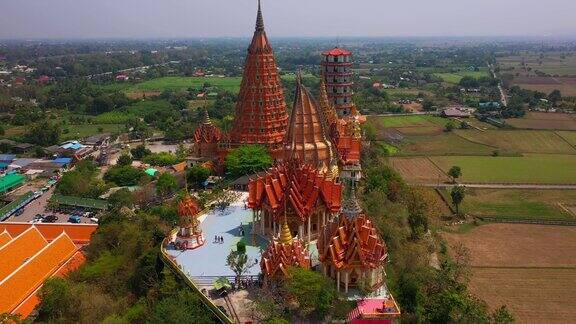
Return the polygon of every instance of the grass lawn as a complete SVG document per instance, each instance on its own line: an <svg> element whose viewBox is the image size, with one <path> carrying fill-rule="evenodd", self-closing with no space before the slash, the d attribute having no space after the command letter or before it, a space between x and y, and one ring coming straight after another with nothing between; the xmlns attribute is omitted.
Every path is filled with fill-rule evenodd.
<svg viewBox="0 0 576 324"><path fill-rule="evenodd" d="M487 216L500 218L523 219L554 220L559 220L574 219L574 217L568 214L558 206L558 203L568 203L576 200L576 191L572 190L533 190L511 189L487 189L469 188L465 191L467 193L462 206L464 212L477 216Z"/></svg>
<svg viewBox="0 0 576 324"><path fill-rule="evenodd" d="M521 157L502 157L458 156L436 156L431 158L437 166L446 172L454 165L461 167L463 175L462 182L483 183L527 183L550 184L563 184L576 183L576 155L542 154L528 154Z"/></svg>
<svg viewBox="0 0 576 324"><path fill-rule="evenodd" d="M235 93L239 92L241 80L241 77L161 77L133 85L125 90L127 92L147 91L182 90L190 88L201 88L206 83L207 83L214 87Z"/></svg>
<svg viewBox="0 0 576 324"><path fill-rule="evenodd" d="M444 126L444 124L448 122L443 118L434 116L426 115L417 115L397 116L392 115L386 116L368 117L368 122L373 123L377 127L398 127L421 126L436 126L440 125Z"/></svg>
<svg viewBox="0 0 576 324"><path fill-rule="evenodd" d="M61 139L63 141L77 139L82 138L101 133L120 133L125 130L124 125L118 124L86 124L74 125L71 124L67 125L62 126L63 131L68 130L68 132L62 134ZM101 126L102 128L102 132L98 131Z"/></svg>
<svg viewBox="0 0 576 324"><path fill-rule="evenodd" d="M539 130L489 130L485 131L469 130L456 130L456 134L472 142L478 143L494 147L504 151L514 152L537 153L574 154L576 154L576 150L553 131Z"/></svg>
<svg viewBox="0 0 576 324"><path fill-rule="evenodd" d="M441 79L445 82L454 84L458 84L463 77L467 76L472 77L477 79L479 78L488 76L488 72L486 69L482 69L479 71L467 71L469 70L453 73L434 73L435 76Z"/></svg>
<svg viewBox="0 0 576 324"><path fill-rule="evenodd" d="M453 133L439 133L441 134L430 136L407 136L400 146L400 155L469 155L491 155L495 148L485 145L471 142Z"/></svg>

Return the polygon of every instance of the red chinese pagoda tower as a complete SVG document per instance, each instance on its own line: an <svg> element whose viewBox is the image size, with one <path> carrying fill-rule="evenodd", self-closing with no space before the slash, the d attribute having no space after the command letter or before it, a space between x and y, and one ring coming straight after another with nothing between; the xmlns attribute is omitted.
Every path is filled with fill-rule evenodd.
<svg viewBox="0 0 576 324"><path fill-rule="evenodd" d="M327 94L331 104L334 106L339 116L342 117L349 116L352 112L354 106L352 98L353 94L352 85L353 87L352 74L352 54L350 51L336 47L334 49L322 53L324 57L322 63L322 71L326 84Z"/></svg>
<svg viewBox="0 0 576 324"><path fill-rule="evenodd" d="M198 205L190 195L187 192L182 201L179 202L178 206L179 224L179 228L174 241L177 248L183 250L194 249L204 245L205 239L201 229L199 220L197 219L200 209Z"/></svg>
<svg viewBox="0 0 576 324"><path fill-rule="evenodd" d="M255 32L246 57L242 82L235 113L235 118L228 145L230 149L243 144L260 144L266 146L274 158L281 158L283 151L283 142L288 124L288 116L283 91L272 48L266 35L261 8L259 1Z"/></svg>

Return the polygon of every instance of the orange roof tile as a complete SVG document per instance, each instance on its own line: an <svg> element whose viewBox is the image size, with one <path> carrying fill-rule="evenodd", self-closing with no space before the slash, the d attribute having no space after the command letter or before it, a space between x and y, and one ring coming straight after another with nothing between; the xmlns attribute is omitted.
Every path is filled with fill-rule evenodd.
<svg viewBox="0 0 576 324"><path fill-rule="evenodd" d="M264 176L255 179L251 179L249 183L249 190L248 207L259 210L263 205L268 204L276 217L283 214L284 208L291 208L302 221L306 220L314 210L318 203L323 204L329 212L334 213L340 209L341 203L341 193L342 189L341 184L328 179L311 165L304 164L297 160L292 160L279 164L268 170Z"/></svg>
<svg viewBox="0 0 576 324"><path fill-rule="evenodd" d="M64 233L57 238L41 250L29 260L17 269L9 276L0 282L0 312L12 312L23 301L39 287L49 277L65 263L77 251L77 247L67 235Z"/></svg>
<svg viewBox="0 0 576 324"><path fill-rule="evenodd" d="M92 235L97 230L97 224L77 224L61 223L57 224L45 223L32 224L28 223L0 223L0 231L6 230L13 238L33 226L36 227L47 241L51 241L58 237L62 232L66 232L73 242L77 244L88 244Z"/></svg>
<svg viewBox="0 0 576 324"><path fill-rule="evenodd" d="M7 243L11 240L12 240L12 236L6 231L4 231L4 232L0 234L0 247L4 246Z"/></svg>
<svg viewBox="0 0 576 324"><path fill-rule="evenodd" d="M23 264L26 260L34 255L48 244L47 242L35 227L30 227L29 229L19 235L1 248L0 249L0 260L3 260L0 264L0 282L7 277Z"/></svg>
<svg viewBox="0 0 576 324"><path fill-rule="evenodd" d="M12 314L19 314L22 318L26 318L33 312L36 307L40 302L38 295L41 286L39 286L33 293L12 311ZM62 277L80 267L84 263L86 259L84 255L81 251L78 251L59 269L54 273L52 277Z"/></svg>
<svg viewBox="0 0 576 324"><path fill-rule="evenodd" d="M185 171L185 170L187 166L186 162L183 162L176 164L171 167L177 172L181 172Z"/></svg>

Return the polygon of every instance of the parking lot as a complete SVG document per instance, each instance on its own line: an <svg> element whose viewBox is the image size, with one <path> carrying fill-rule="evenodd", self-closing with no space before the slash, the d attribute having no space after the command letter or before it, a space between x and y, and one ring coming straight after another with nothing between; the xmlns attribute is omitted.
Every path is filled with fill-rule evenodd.
<svg viewBox="0 0 576 324"><path fill-rule="evenodd" d="M50 215L54 215L58 217L57 223L67 223L71 214L54 212L46 210L50 199L54 193L55 188L51 186L51 188L39 197L31 202L23 208L22 214L16 216L16 214L8 218L5 222L34 222L37 215L41 215L45 216ZM80 217L82 223L93 223L89 217Z"/></svg>

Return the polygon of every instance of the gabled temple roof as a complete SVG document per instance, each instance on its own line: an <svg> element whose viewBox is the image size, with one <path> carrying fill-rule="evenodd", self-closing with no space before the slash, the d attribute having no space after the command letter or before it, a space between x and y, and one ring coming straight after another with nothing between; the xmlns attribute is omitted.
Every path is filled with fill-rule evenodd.
<svg viewBox="0 0 576 324"><path fill-rule="evenodd" d="M334 220L326 225L320 233L317 243L320 261L325 264L332 264L336 269L357 267L373 269L381 265L387 259L387 250L385 244L381 239L373 223L361 210L355 196L354 189L352 189L351 196L344 204L343 212Z"/></svg>
<svg viewBox="0 0 576 324"><path fill-rule="evenodd" d="M270 243L267 248L262 254L261 265L262 272L268 277L288 276L287 270L289 267L294 266L306 268L310 268L311 264L310 258L308 253L299 239L293 239L286 221L284 221L281 232L278 238L274 238Z"/></svg>
<svg viewBox="0 0 576 324"><path fill-rule="evenodd" d="M202 123L198 127L195 131L193 137L195 143L218 143L222 138L222 133L219 128L212 123L209 116L206 107L204 110L204 119Z"/></svg>
<svg viewBox="0 0 576 324"><path fill-rule="evenodd" d="M323 55L328 56L332 56L349 55L353 54L351 52L345 49L337 47L334 47L334 48L328 51L323 52Z"/></svg>
<svg viewBox="0 0 576 324"><path fill-rule="evenodd" d="M329 127L322 110L307 88L303 84L299 73L296 79L296 87L295 98L285 142L285 159L297 158L320 169L324 169L331 164L334 157L332 148L332 144L329 139Z"/></svg>
<svg viewBox="0 0 576 324"><path fill-rule="evenodd" d="M341 204L341 194L342 188L340 184L332 180L328 180L326 176L310 165L296 160L292 160L281 163L270 169L262 176L250 180L249 185L249 193L248 206L253 209L261 209L264 204L268 205L277 218L281 215L285 207L293 210L302 222L308 218L318 203L324 204L328 211L332 213L339 211Z"/></svg>

